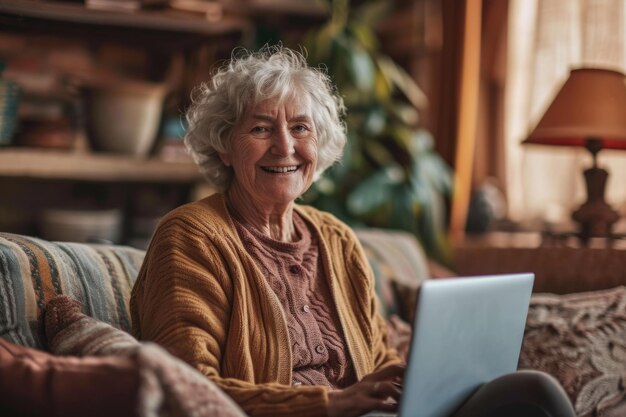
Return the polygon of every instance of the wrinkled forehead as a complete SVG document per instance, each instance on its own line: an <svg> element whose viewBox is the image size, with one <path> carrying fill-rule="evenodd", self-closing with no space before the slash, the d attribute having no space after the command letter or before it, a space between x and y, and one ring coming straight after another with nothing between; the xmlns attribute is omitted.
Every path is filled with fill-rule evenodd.
<svg viewBox="0 0 626 417"><path fill-rule="evenodd" d="M249 105L244 110L243 117L258 113L258 114L273 115L279 112L283 108L288 115L305 115L311 117L313 112L312 105L313 101L311 95L303 89L299 88L295 88L283 94L278 94L270 96L264 96L256 97L249 101Z"/></svg>

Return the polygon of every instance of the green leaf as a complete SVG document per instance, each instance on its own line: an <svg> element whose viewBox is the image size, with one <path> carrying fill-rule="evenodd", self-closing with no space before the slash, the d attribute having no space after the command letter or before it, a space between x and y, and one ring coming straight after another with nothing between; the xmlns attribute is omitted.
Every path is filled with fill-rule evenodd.
<svg viewBox="0 0 626 417"><path fill-rule="evenodd" d="M400 182L402 178L396 173L392 167L387 167L378 170L368 177L363 180L348 196L347 201L348 210L355 215L360 215L370 213L384 204L392 197L392 186Z"/></svg>
<svg viewBox="0 0 626 417"><path fill-rule="evenodd" d="M364 163L363 153L362 148L358 139L354 131L349 131L347 135L347 139L346 148L342 157L342 163L341 165L348 169L358 170Z"/></svg>
<svg viewBox="0 0 626 417"><path fill-rule="evenodd" d="M379 48L379 44L375 34L372 29L372 26L369 26L360 22L353 22L347 26L347 28L351 34L354 40L369 53L373 52Z"/></svg>
<svg viewBox="0 0 626 417"><path fill-rule="evenodd" d="M431 187L446 196L450 195L452 184L452 174L451 170L442 158L433 151L433 143L432 136L423 129L414 133L411 138L411 144L410 149L413 161L414 168L412 177L422 182L424 187Z"/></svg>
<svg viewBox="0 0 626 417"><path fill-rule="evenodd" d="M372 60L366 51L359 49L355 49L348 54L349 60L349 67L348 68L355 86L359 89L366 92L372 91L374 86L374 77L375 73Z"/></svg>
<svg viewBox="0 0 626 417"><path fill-rule="evenodd" d="M380 70L381 69L375 68L375 83L374 92L375 96L379 101L386 102L390 101L392 96L393 90L393 86Z"/></svg>
<svg viewBox="0 0 626 417"><path fill-rule="evenodd" d="M308 59L309 62L316 66L328 60L331 54L332 39L337 35L337 27L330 23L325 25L319 30L308 35L305 42L306 48L309 54Z"/></svg>
<svg viewBox="0 0 626 417"><path fill-rule="evenodd" d="M395 123L389 126L388 126L385 132L389 137L393 138L398 146L403 150L408 153L410 151L413 134L413 131L405 125L397 123Z"/></svg>
<svg viewBox="0 0 626 417"><path fill-rule="evenodd" d="M379 166L386 167L394 164L394 159L392 154L387 150L383 144L375 141L369 141L364 144L364 150L373 161Z"/></svg>
<svg viewBox="0 0 626 417"><path fill-rule="evenodd" d="M417 155L427 152L432 150L434 146L434 141L432 135L427 131L423 129L418 129L413 132L411 139L411 150Z"/></svg>
<svg viewBox="0 0 626 417"><path fill-rule="evenodd" d="M384 18L388 16L392 11L393 3L387 0L381 0L375 1L372 0L365 2L355 11L353 20L361 23L369 27L373 27Z"/></svg>
<svg viewBox="0 0 626 417"><path fill-rule="evenodd" d="M369 136L373 136L380 135L383 131L385 127L386 121L386 112L379 106L375 104L370 106L365 118L364 122L362 125L363 132ZM376 142L375 140L370 142Z"/></svg>
<svg viewBox="0 0 626 417"><path fill-rule="evenodd" d="M397 101L393 101L388 103L386 107L390 115L394 117L398 122L408 126L418 126L420 118L418 112L413 106Z"/></svg>
<svg viewBox="0 0 626 417"><path fill-rule="evenodd" d="M392 205L392 209L390 217L388 221L390 228L410 231L415 233L416 219L412 209L413 203L412 194L406 184L401 184L393 188Z"/></svg>
<svg viewBox="0 0 626 417"><path fill-rule="evenodd" d="M423 158L421 165L421 169L423 174L428 180L434 189L438 190L442 195L450 195L452 188L452 174L450 169L444 161L436 154L430 153L428 158Z"/></svg>
<svg viewBox="0 0 626 417"><path fill-rule="evenodd" d="M421 111L426 110L428 103L428 98L422 90L412 78L400 67L393 62L388 56L378 55L375 58L377 65L394 86L399 89L414 107Z"/></svg>
<svg viewBox="0 0 626 417"><path fill-rule="evenodd" d="M420 205L420 210L427 210L432 204L432 188L429 183L427 178L423 174L419 166L414 166L413 169L412 174L410 177L410 181L412 188L412 194L414 195L415 203Z"/></svg>

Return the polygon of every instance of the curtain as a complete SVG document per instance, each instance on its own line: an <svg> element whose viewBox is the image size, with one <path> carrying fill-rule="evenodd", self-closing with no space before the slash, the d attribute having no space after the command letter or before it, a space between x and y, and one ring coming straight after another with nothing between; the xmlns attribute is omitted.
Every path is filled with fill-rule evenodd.
<svg viewBox="0 0 626 417"><path fill-rule="evenodd" d="M556 148L544 146L522 146L521 143L537 122L568 75L571 68L594 67L626 70L626 43L624 27L626 22L624 0L511 0L509 10L508 59L505 95L505 173L509 217L531 228L543 227L547 224L562 225L570 222L570 213L586 199L582 171L593 163L590 154L583 148ZM609 171L606 201L618 210L626 200L626 188L621 184L626 174L626 152L603 150L598 157L598 164Z"/></svg>

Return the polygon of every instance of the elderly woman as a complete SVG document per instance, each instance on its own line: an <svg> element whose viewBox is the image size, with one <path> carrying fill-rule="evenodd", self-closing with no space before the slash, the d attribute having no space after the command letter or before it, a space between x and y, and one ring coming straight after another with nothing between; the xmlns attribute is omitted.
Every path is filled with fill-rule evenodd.
<svg viewBox="0 0 626 417"><path fill-rule="evenodd" d="M202 200L180 207L164 217L155 232L132 295L131 308L135 336L161 344L213 380L251 416L356 416L372 410L395 411L404 367L394 350L387 347L384 322L377 311L371 270L354 233L332 215L294 203L328 167L340 158L346 140L342 102L325 73L308 67L302 55L285 48L275 47L234 57L198 89L187 115L189 127L184 141L209 182L220 192Z"/></svg>

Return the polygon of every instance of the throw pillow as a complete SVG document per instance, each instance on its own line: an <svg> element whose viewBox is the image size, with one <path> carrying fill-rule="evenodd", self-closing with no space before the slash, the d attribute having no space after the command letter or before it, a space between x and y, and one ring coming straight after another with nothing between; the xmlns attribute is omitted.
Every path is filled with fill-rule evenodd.
<svg viewBox="0 0 626 417"><path fill-rule="evenodd" d="M137 358L141 371L142 386L139 393L140 399L138 409L143 410L156 409L160 411L158 416L171 417L247 417L238 405L207 377L185 363L169 354L165 350L154 344L148 343L142 345L137 352ZM157 416L155 413L142 412L142 416ZM160 404L159 408L153 405Z"/></svg>
<svg viewBox="0 0 626 417"><path fill-rule="evenodd" d="M84 314L81 310L81 304L69 296L61 295L50 300L46 306L43 316L45 335L48 350L53 353L59 355L88 356L100 356L126 354L131 353L139 347L139 342L129 334L112 326Z"/></svg>
<svg viewBox="0 0 626 417"><path fill-rule="evenodd" d="M626 384L626 286L608 290L564 295L560 296L548 294L534 295L531 302L523 345L520 357L520 368L542 370L556 377L561 383L575 405L578 417L619 415L617 410L624 410L626 403L626 393L623 388Z"/></svg>
<svg viewBox="0 0 626 417"><path fill-rule="evenodd" d="M86 358L56 357L45 352L14 344L0 338L0 416L23 416L76 417L91 416L96 417L136 415L135 410L139 381L139 372L134 360L128 357Z"/></svg>
<svg viewBox="0 0 626 417"><path fill-rule="evenodd" d="M59 355L94 356L112 355L132 359L136 371L139 375L139 386L137 392L137 402L135 408L140 416L155 417L163 416L172 417L207 417L212 416L235 417L245 417L243 411L209 379L193 368L156 345L149 343L140 343L129 334L84 314L79 303L68 296L57 296L47 304L43 318L47 342L51 352Z"/></svg>

